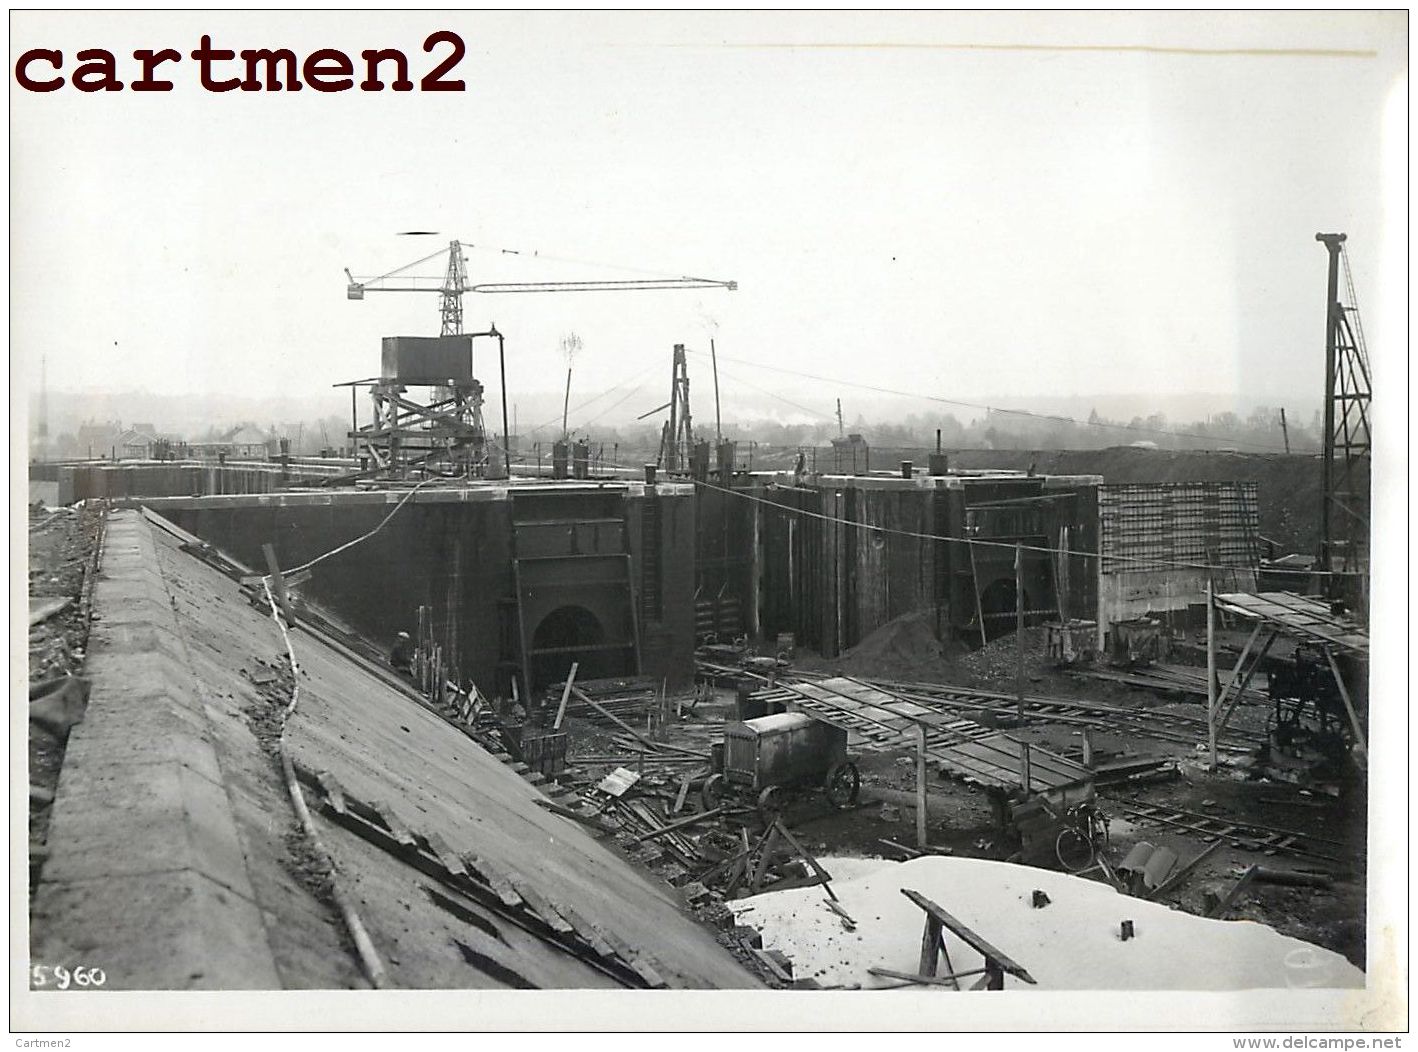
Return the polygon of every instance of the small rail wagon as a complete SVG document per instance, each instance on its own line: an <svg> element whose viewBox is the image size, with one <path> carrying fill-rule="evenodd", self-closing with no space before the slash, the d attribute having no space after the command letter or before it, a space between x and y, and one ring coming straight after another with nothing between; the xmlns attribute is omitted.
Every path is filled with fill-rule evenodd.
<svg viewBox="0 0 1418 1052"><path fill-rule="evenodd" d="M847 754L847 732L803 713L778 713L730 724L725 729L722 771L708 778L700 795L707 810L717 806L729 795L753 797L765 819L779 812L791 793L819 789L835 809L855 804L860 788L860 773Z"/></svg>

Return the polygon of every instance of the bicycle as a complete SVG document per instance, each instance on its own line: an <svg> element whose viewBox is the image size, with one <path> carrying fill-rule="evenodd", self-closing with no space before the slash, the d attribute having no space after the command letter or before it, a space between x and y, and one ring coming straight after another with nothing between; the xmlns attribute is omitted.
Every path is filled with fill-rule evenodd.
<svg viewBox="0 0 1418 1052"><path fill-rule="evenodd" d="M1078 873L1094 865L1100 853L1106 852L1110 846L1109 817L1092 802L1080 804L1068 809L1064 816L1064 826L1058 834L1055 844L1055 850L1059 863L1067 872Z"/></svg>

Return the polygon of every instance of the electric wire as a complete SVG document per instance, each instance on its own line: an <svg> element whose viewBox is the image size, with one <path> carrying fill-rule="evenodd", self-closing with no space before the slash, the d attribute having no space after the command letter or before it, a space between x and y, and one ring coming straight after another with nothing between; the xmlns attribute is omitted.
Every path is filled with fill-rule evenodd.
<svg viewBox="0 0 1418 1052"><path fill-rule="evenodd" d="M1086 427L1150 434L1212 442L1224 440L1225 436L1178 431L1135 425L1088 420L1018 409L1009 409L919 392L911 392L841 379L734 357L719 352L718 358L739 364L829 384L895 396L911 398L994 413ZM1284 452L1283 447L1237 439L1235 443L1263 451ZM695 350L687 351L703 359L710 358L706 352Z"/></svg>
<svg viewBox="0 0 1418 1052"><path fill-rule="evenodd" d="M413 496L421 487L437 482L447 483L449 478L441 476L432 476L417 483L376 526L364 534L306 562L299 566L283 572L287 575L293 575L313 567L326 559L349 549L376 535Z"/></svg>
<svg viewBox="0 0 1418 1052"><path fill-rule="evenodd" d="M731 488L718 486L703 480L692 480L694 485L724 493L806 517L883 534L972 546L1013 550L1020 547L1025 551L1057 555L1069 555L1118 562L1126 562L1231 573L1246 567L1218 565L1163 558L1107 554L1070 548L1034 545L1011 542L946 536L906 530L851 520L798 508ZM1315 571L1300 571L1306 575L1327 576L1368 576L1360 571Z"/></svg>
<svg viewBox="0 0 1418 1052"><path fill-rule="evenodd" d="M621 405L631 397L639 393L644 385L643 381L619 399L599 412L595 416L578 421L578 427L585 427L597 421Z"/></svg>
<svg viewBox="0 0 1418 1052"><path fill-rule="evenodd" d="M719 371L720 375L775 399L789 406L829 422L835 421L835 416L816 409L804 406L772 391L752 383L735 374L721 368Z"/></svg>
<svg viewBox="0 0 1418 1052"><path fill-rule="evenodd" d="M642 382L636 389L643 385L643 380L652 372L660 367L658 363L652 363L644 368L621 381L615 385L580 403L571 409L568 413L576 413L634 381L639 380ZM529 429L529 434L544 430L555 424L559 424L562 418L562 414L558 414L541 424L536 425Z"/></svg>

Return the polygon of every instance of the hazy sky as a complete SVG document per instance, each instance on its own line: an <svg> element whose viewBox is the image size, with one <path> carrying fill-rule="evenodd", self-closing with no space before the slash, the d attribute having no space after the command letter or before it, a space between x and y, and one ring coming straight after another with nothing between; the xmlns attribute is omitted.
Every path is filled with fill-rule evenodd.
<svg viewBox="0 0 1418 1052"><path fill-rule="evenodd" d="M1406 18L1403 14L881 15L82 14L11 14L11 358L33 382L44 350L51 388L299 394L377 372L379 336L437 332L436 297L382 293L347 302L343 267L371 276L433 251L449 239L660 272L737 279L739 291L466 297L467 327L506 332L513 391L555 389L564 373L560 336L578 333L577 390L592 391L644 373L667 387L672 343L704 350L713 331L724 355L950 397L1261 389L1314 403L1321 386L1325 255L1316 231L1346 230L1373 353L1403 353L1405 220L1382 211L1384 193L1405 197ZM223 47L403 48L424 71L423 38L446 27L467 41L466 93L206 93L190 57L170 70L172 93L29 93L14 85L14 60L28 48L98 48L119 53L121 78L134 77L133 48L193 49L206 31ZM472 252L471 276L483 281L633 276L619 270ZM740 366L725 367L745 380L830 407L833 390ZM496 371L484 357L478 367L495 398ZM395 237L407 229L438 230L439 238Z"/></svg>

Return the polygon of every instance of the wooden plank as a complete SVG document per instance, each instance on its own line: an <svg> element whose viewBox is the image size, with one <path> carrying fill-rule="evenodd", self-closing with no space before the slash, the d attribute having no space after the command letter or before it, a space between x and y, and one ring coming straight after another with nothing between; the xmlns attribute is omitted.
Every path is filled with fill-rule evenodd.
<svg viewBox="0 0 1418 1052"><path fill-rule="evenodd" d="M337 815L343 816L347 813L346 800L342 786L333 774L327 771L321 771L316 774L316 781L324 795L326 806Z"/></svg>
<svg viewBox="0 0 1418 1052"><path fill-rule="evenodd" d="M655 967L656 962L647 954L635 950L612 930L596 927L596 930L603 940L614 948L616 955L641 977L644 982L652 988L667 988L668 984Z"/></svg>
<svg viewBox="0 0 1418 1052"><path fill-rule="evenodd" d="M941 941L941 921L928 913L925 922L922 938L918 968L920 975L933 976L937 974Z"/></svg>
<svg viewBox="0 0 1418 1052"><path fill-rule="evenodd" d="M1207 912L1206 917L1214 919L1221 919L1234 904L1241 892L1251 881L1259 868L1256 864L1246 869L1239 879L1235 882L1224 898L1211 910Z"/></svg>
<svg viewBox="0 0 1418 1052"><path fill-rule="evenodd" d="M462 860L438 831L431 831L425 837L429 852L435 856L452 877L467 876L467 870Z"/></svg>
<svg viewBox="0 0 1418 1052"><path fill-rule="evenodd" d="M575 929L551 904L537 889L529 884L517 874L508 873L508 881L517 893L531 909L538 916L553 930L561 934L572 934Z"/></svg>
<svg viewBox="0 0 1418 1052"><path fill-rule="evenodd" d="M757 959L761 962L781 981L791 983L793 977L785 971L772 956L770 952L754 947L751 951Z"/></svg>
<svg viewBox="0 0 1418 1052"><path fill-rule="evenodd" d="M463 860L470 870L480 875L482 879L494 892L505 906L514 907L522 907L525 903L506 876L492 868L489 864L470 854L463 854Z"/></svg>
<svg viewBox="0 0 1418 1052"><path fill-rule="evenodd" d="M1340 670L1330 649L1325 647L1325 655L1350 720L1355 739L1362 753L1367 754L1367 742L1354 704L1347 688Z"/></svg>
<svg viewBox="0 0 1418 1052"><path fill-rule="evenodd" d="M916 770L916 827L918 847L923 848L928 844L927 825L928 802L927 797L926 770L927 748L925 726L918 723L916 727L917 751L915 764Z"/></svg>
<svg viewBox="0 0 1418 1052"><path fill-rule="evenodd" d="M683 828L717 817L725 812L727 808L719 807L709 811L697 813L672 823L655 828L648 832L640 834L633 838L632 843L637 843L662 836Z"/></svg>
<svg viewBox="0 0 1418 1052"><path fill-rule="evenodd" d="M615 950L605 939L600 929L582 917L572 908L556 904L555 907L561 915L565 917L579 936L601 957L612 958L616 956Z"/></svg>
<svg viewBox="0 0 1418 1052"><path fill-rule="evenodd" d="M368 805L372 809L397 843L404 847L415 847L416 843L414 835L398 816L385 803L375 801Z"/></svg>
<svg viewBox="0 0 1418 1052"><path fill-rule="evenodd" d="M868 969L869 974L882 977L897 979L914 984L948 986L958 990L959 986L958 980L966 977L983 974L985 970L981 968L941 976L929 975L914 975L882 967L873 966Z"/></svg>
<svg viewBox="0 0 1418 1052"><path fill-rule="evenodd" d="M1037 983L1024 968L924 895L911 889L902 888L902 893L942 925L950 930L989 961L994 960L1005 971L1031 984Z"/></svg>
<svg viewBox="0 0 1418 1052"><path fill-rule="evenodd" d="M566 680L553 726L553 731L560 731L579 666L579 662L573 661Z"/></svg>

